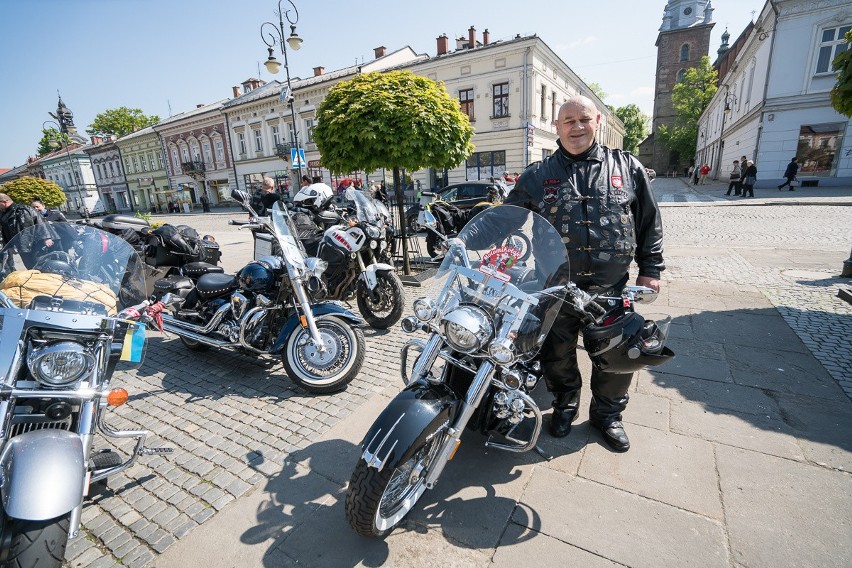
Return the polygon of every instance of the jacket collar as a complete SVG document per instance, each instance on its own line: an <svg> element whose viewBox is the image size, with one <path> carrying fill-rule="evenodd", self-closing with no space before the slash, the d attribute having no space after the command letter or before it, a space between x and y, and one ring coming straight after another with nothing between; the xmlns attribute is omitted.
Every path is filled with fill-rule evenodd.
<svg viewBox="0 0 852 568"><path fill-rule="evenodd" d="M592 146L582 154L578 155L573 155L567 152L562 145L560 140L557 139L557 143L560 155L570 163L580 161L591 160L601 162L603 161L603 151L601 146L597 142L593 142Z"/></svg>

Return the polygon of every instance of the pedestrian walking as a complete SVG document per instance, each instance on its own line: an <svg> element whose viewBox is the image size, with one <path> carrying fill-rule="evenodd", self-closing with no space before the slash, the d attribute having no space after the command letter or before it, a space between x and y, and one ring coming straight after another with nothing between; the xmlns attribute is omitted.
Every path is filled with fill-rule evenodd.
<svg viewBox="0 0 852 568"><path fill-rule="evenodd" d="M203 212L206 213L210 212L209 201L209 199L205 192L200 198L200 200L202 207Z"/></svg>
<svg viewBox="0 0 852 568"><path fill-rule="evenodd" d="M662 254L663 238L661 217L646 170L636 158L625 152L599 145L594 138L602 117L591 100L582 96L574 96L561 106L557 119L558 150L550 156L526 169L504 202L542 212L561 233L569 256L571 271L578 287L589 292L618 296L629 278L629 269L634 256L638 265L637 284L659 291L660 273L665 267ZM578 413L582 380L577 360L578 336L583 323L567 307L558 316L542 347L540 359L548 389L554 396L550 433L555 437L567 436ZM622 421L633 373L616 373L593 366L591 377L592 400L589 411L589 422L601 431L608 446L615 451L627 451L630 446Z"/></svg>
<svg viewBox="0 0 852 568"><path fill-rule="evenodd" d="M791 161L787 166L783 177L787 180L782 184L778 186L780 192L784 186L789 186L789 191L795 191L794 183L796 182L797 178L797 174L799 167L797 161L797 157L794 156Z"/></svg>
<svg viewBox="0 0 852 568"><path fill-rule="evenodd" d="M705 163L701 167L699 172L700 174L700 185L705 185L707 181L707 177L710 173L710 169L709 165Z"/></svg>
<svg viewBox="0 0 852 568"><path fill-rule="evenodd" d="M756 182L757 168L752 160L747 160L747 166L743 174L743 182L742 197L754 197L753 187Z"/></svg>
<svg viewBox="0 0 852 568"><path fill-rule="evenodd" d="M739 160L734 160L732 168L729 177L729 186L725 195L731 195L732 190L734 191L734 195L737 196L741 195L741 169Z"/></svg>

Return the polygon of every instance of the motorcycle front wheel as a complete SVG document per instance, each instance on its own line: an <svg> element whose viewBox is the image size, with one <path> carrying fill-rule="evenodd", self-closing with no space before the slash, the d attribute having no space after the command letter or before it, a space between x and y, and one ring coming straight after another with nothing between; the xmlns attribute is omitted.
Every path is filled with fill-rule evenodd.
<svg viewBox="0 0 852 568"><path fill-rule="evenodd" d="M440 432L440 425L429 427L433 430L422 435L417 439L424 440L414 451L409 459L395 468L388 468L381 471L369 466L363 459L359 460L350 480L345 502L345 511L348 523L361 536L383 538L389 534L413 508L426 489L425 480L434 465L444 437Z"/></svg>
<svg viewBox="0 0 852 568"><path fill-rule="evenodd" d="M315 321L325 348L324 352L317 348L311 338L309 330L299 326L291 333L282 352L283 365L289 377L298 385L313 393L329 393L341 390L354 379L360 370L365 356L365 341L362 330L339 318L331 316Z"/></svg>
<svg viewBox="0 0 852 568"><path fill-rule="evenodd" d="M63 564L68 534L70 512L62 516L44 521L30 521L15 519L8 519L3 529L3 543L9 543L9 548L1 568L9 568L23 566L36 566L40 568L60 568Z"/></svg>
<svg viewBox="0 0 852 568"><path fill-rule="evenodd" d="M387 329L397 323L401 317L404 309L405 297L403 285L399 277L391 271L377 274L376 288L374 292L377 301L373 301L367 288L363 281L358 284L356 299L359 310L366 321L371 327L379 329Z"/></svg>

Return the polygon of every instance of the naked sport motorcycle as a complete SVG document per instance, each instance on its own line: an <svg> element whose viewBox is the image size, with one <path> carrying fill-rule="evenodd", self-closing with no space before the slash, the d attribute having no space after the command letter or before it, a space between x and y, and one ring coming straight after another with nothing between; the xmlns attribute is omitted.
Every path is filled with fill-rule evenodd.
<svg viewBox="0 0 852 568"><path fill-rule="evenodd" d="M165 448L145 448L146 430L115 430L107 424L107 407L117 407L129 400L127 390L109 386L115 371L140 365L146 344L142 310L146 305L142 276L142 261L126 241L93 227L76 227L73 239L46 249L43 245L49 234L45 225L36 225L17 234L0 252L0 449L0 566L61 567L67 540L79 533L82 509L91 484L127 469L141 455L172 451ZM96 448L98 430L106 440L131 438L137 440L129 456L108 448Z"/></svg>
<svg viewBox="0 0 852 568"><path fill-rule="evenodd" d="M436 277L444 281L438 299L422 298L414 301L414 315L403 319L404 332L425 331L429 339L409 341L402 350L401 369L406 388L391 401L366 434L362 444L362 453L352 475L345 501L346 518L355 531L364 536L385 537L401 522L427 489L433 487L460 444L462 433L468 428L486 436L485 446L515 452L534 450L548 458L536 445L542 425L542 413L530 395L543 376L536 356L560 309L568 309L585 321L584 343L596 366L622 372L664 362L674 355L664 346L669 320L647 321L632 309L635 299L649 299L652 289L630 286L620 298L602 298L589 295L571 282L567 253L559 234L542 216L522 208L504 205L490 208L470 221L456 238L448 240L448 250ZM519 233L527 236L525 251L515 245ZM418 353L409 376L408 358L411 353Z"/></svg>

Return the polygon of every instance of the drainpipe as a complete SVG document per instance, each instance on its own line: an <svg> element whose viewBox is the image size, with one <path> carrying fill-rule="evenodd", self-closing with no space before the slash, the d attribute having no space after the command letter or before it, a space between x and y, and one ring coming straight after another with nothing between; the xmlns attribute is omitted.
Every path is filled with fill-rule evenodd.
<svg viewBox="0 0 852 568"><path fill-rule="evenodd" d="M231 158L233 172L234 176L235 187L238 191L239 188L239 184L237 176L237 172L234 158L233 149L230 144L231 143L230 134L230 129L228 117L227 113L223 112L226 122L226 132L229 151ZM299 185L301 182L301 178L298 181Z"/></svg>
<svg viewBox="0 0 852 568"><path fill-rule="evenodd" d="M775 17L773 24L769 58L762 99L762 104L765 108L767 96L773 58L774 58L774 47L776 35L777 25L780 18L780 11L777 6L776 0L769 0L769 3L773 10ZM757 164L764 119L764 115L762 112L758 135L756 139L754 154L754 160Z"/></svg>
<svg viewBox="0 0 852 568"><path fill-rule="evenodd" d="M527 107L528 95L527 91L528 85L528 59L531 48L527 47L524 54L523 73L523 83L521 91L522 99L522 109L521 113L522 123L522 138L524 150L524 159L523 168L525 168L530 164L529 146L527 142L527 133L529 113Z"/></svg>

